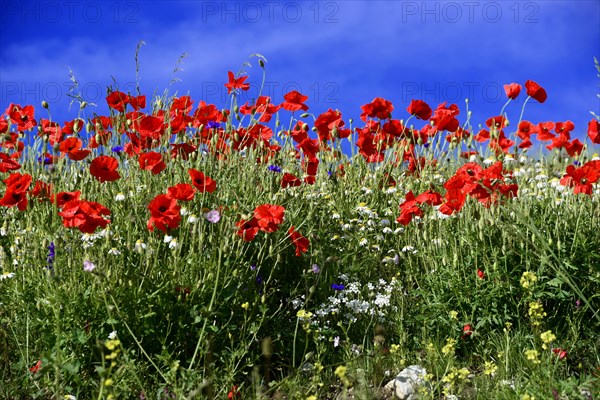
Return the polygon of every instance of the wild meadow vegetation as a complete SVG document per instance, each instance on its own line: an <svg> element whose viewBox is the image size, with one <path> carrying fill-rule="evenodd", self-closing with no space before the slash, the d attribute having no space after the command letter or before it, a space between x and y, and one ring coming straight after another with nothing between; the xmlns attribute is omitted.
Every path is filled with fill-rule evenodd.
<svg viewBox="0 0 600 400"><path fill-rule="evenodd" d="M73 100L80 110L71 122L52 121L53 106L44 102L38 107L9 104L0 121L0 399L366 399L393 398L381 388L407 366L418 365L427 371L417 393L422 399L593 399L600 393L600 197L599 118L594 115L586 128L567 121L528 121L527 102L545 102L546 91L535 82L506 84L507 105L477 127L455 104L432 107L419 99L403 106L378 97L362 107L360 121L345 120L339 109L313 116L307 96L293 91L278 100L263 96L241 105L238 95L249 88L244 72L229 75L230 108L222 110L187 96L147 96L107 89L108 114L97 116L73 86ZM520 108L512 103L519 96L528 98ZM265 69L265 59L259 56L255 67Z"/></svg>

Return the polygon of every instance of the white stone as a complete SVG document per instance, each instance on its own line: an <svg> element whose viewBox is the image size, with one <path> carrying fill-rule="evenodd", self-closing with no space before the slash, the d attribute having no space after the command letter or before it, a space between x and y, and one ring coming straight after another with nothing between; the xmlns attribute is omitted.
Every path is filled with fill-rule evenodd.
<svg viewBox="0 0 600 400"><path fill-rule="evenodd" d="M395 394L396 397L400 400L416 400L418 397L418 391L419 387L426 385L424 378L426 374L426 370L418 365L411 365L400 372L395 379L389 382L385 386L385 388Z"/></svg>

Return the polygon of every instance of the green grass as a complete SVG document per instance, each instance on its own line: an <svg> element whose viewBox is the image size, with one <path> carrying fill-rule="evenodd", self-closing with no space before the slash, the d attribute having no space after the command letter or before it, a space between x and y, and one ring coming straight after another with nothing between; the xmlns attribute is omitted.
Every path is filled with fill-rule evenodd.
<svg viewBox="0 0 600 400"><path fill-rule="evenodd" d="M419 364L427 369L429 389L422 392L423 398L438 399L453 394L466 399L587 399L585 392L599 394L600 340L600 193L572 195L572 189L552 184L573 160L550 152L538 160L528 156L504 164L519 187L519 195L487 208L470 197L462 211L445 219L431 206L422 206L425 215L405 226L395 222L409 189L418 194L430 188L444 193L443 183L464 163L457 150L423 149L425 156L438 159L438 166L425 168L417 177L389 160L369 165L358 155L322 151L315 184L282 189L279 184L284 171L303 176L288 136L277 134L284 148L266 163L256 163L261 146L220 158L196 152L187 160L166 158L167 169L158 175L139 169L135 158L119 154L121 179L101 184L88 173L88 161L100 153L109 154L110 146L98 148L83 162L71 162L64 158L51 168L39 165L31 153L19 172L54 185L54 192L80 190L82 199L100 203L111 210L109 227L90 235L64 227L56 204L31 198L27 211L0 206L0 266L5 278L0 281L0 398L61 399L70 394L78 399L129 398L225 399L235 385L242 398L329 399L352 388L355 398L376 399L381 387L407 365ZM191 202L178 202L185 210L179 227L166 234L148 231L148 202L177 183L190 183L188 168L198 169L218 182L214 193L198 193ZM276 204L285 207L284 223L273 233L259 232L251 243L237 235L236 221L249 218L260 204ZM287 231L292 226L311 241L307 252L298 257ZM221 220L212 224L202 216L209 210L220 210ZM546 345L540 335L549 330L556 338ZM538 278L529 285L522 278L526 271ZM568 352L562 360L551 351L556 347ZM56 250L50 269L48 261L51 242ZM93 271L83 271L86 260L97 266ZM527 359L527 350L537 350L535 359ZM270 171L268 165L279 165L283 172ZM471 335L464 335L464 325L471 324ZM590 158L586 152L577 159L582 163ZM332 284L344 285L344 290L333 290ZM337 173L339 164L345 165L344 174ZM536 315L531 304L542 306ZM389 175L398 183L390 187ZM30 370L40 360L42 368Z"/></svg>

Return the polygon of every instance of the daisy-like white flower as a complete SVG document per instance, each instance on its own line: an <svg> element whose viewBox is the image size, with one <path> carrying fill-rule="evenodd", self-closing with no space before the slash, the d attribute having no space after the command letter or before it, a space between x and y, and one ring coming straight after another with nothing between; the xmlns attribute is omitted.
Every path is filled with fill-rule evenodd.
<svg viewBox="0 0 600 400"><path fill-rule="evenodd" d="M3 272L0 276L0 281L7 279L12 278L16 275L15 274L14 272Z"/></svg>
<svg viewBox="0 0 600 400"><path fill-rule="evenodd" d="M114 340L117 336L117 331L113 331L108 335L108 339L110 340Z"/></svg>
<svg viewBox="0 0 600 400"><path fill-rule="evenodd" d="M119 250L113 247L114 248L111 248L108 252L108 254L115 255L119 255L122 253Z"/></svg>
<svg viewBox="0 0 600 400"><path fill-rule="evenodd" d="M118 193L115 197L115 201L119 202L124 201L126 197L125 196L123 193Z"/></svg>
<svg viewBox="0 0 600 400"><path fill-rule="evenodd" d="M194 214L190 214L188 217L188 222L193 224L194 223L198 221L198 217Z"/></svg>
<svg viewBox="0 0 600 400"><path fill-rule="evenodd" d="M140 239L138 239L135 244L135 250L139 253L143 252L146 249L147 245Z"/></svg>
<svg viewBox="0 0 600 400"><path fill-rule="evenodd" d="M178 243L177 238L173 238L169 243L169 247L170 249L174 249L178 247Z"/></svg>

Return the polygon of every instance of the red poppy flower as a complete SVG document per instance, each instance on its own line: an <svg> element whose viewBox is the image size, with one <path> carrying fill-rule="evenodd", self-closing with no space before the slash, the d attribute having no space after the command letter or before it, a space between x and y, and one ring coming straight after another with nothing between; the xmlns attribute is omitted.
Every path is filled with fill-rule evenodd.
<svg viewBox="0 0 600 400"><path fill-rule="evenodd" d="M130 96L122 92L118 91L114 91L109 94L106 98L109 107L114 109L119 112L124 112L127 104L129 102Z"/></svg>
<svg viewBox="0 0 600 400"><path fill-rule="evenodd" d="M36 364L29 369L29 371L33 374L37 373L42 367L42 362L40 359Z"/></svg>
<svg viewBox="0 0 600 400"><path fill-rule="evenodd" d="M434 115L429 119L433 122L433 126L439 131L443 131L454 132L458 129L459 125L459 121L455 118L460 112L456 104L452 104L448 107L446 107L446 102L439 104L434 113Z"/></svg>
<svg viewBox="0 0 600 400"><path fill-rule="evenodd" d="M18 162L11 158L8 154L4 153L0 153L0 173L4 173L13 170L17 170L21 168L21 166Z"/></svg>
<svg viewBox="0 0 600 400"><path fill-rule="evenodd" d="M600 179L600 171L593 167L593 165L589 162L578 168L572 165L567 166L566 173L560 181L561 185L570 187L574 187L574 194L584 193L585 194L591 195L593 189L592 185Z"/></svg>
<svg viewBox="0 0 600 400"><path fill-rule="evenodd" d="M281 187L284 188L298 186L302 185L302 181L294 175L289 173L284 173L284 174L281 181Z"/></svg>
<svg viewBox="0 0 600 400"><path fill-rule="evenodd" d="M345 122L342 119L342 115L339 110L332 110L331 107L328 111L323 113L317 117L314 124L320 141L324 142L332 138L332 133L336 133L333 138L343 138L349 136L351 130L341 129L345 126Z"/></svg>
<svg viewBox="0 0 600 400"><path fill-rule="evenodd" d="M304 103L308 98L308 96L304 95L297 91L294 90L284 95L284 102L280 106L285 109L292 112L300 110L306 111L309 107Z"/></svg>
<svg viewBox="0 0 600 400"><path fill-rule="evenodd" d="M210 122L222 122L224 117L217 107L213 104L207 104L203 101L201 101L198 106L198 107L193 116L194 119L193 126L197 128L201 125L206 126Z"/></svg>
<svg viewBox="0 0 600 400"><path fill-rule="evenodd" d="M145 115L135 122L134 121L134 126L140 135L141 138L148 138L154 140L160 140L164 132L164 117L161 117L149 115Z"/></svg>
<svg viewBox="0 0 600 400"><path fill-rule="evenodd" d="M232 90L235 90L240 89L246 91L248 90L250 86L248 83L244 83L244 81L249 77L247 76L243 76L236 79L234 73L230 70L228 73L229 82L224 85L228 90L228 94L230 94Z"/></svg>
<svg viewBox="0 0 600 400"><path fill-rule="evenodd" d="M371 118L386 119L391 118L391 113L394 108L391 102L383 98L377 97L370 103L361 106L362 111L363 111L360 117L363 121L367 122L367 118Z"/></svg>
<svg viewBox="0 0 600 400"><path fill-rule="evenodd" d="M567 351L562 349L563 348L553 348L552 351L552 353L556 355L561 360L567 357Z"/></svg>
<svg viewBox="0 0 600 400"><path fill-rule="evenodd" d="M254 216L257 221L258 227L263 231L270 233L277 231L284 218L285 208L279 205L265 204L257 207L254 211Z"/></svg>
<svg viewBox="0 0 600 400"><path fill-rule="evenodd" d="M462 338L465 339L472 335L473 333L473 329L471 325L469 324L465 324L463 328L463 333Z"/></svg>
<svg viewBox="0 0 600 400"><path fill-rule="evenodd" d="M526 91L527 91L527 95L533 98L539 102L539 103L543 103L545 102L547 98L547 94L544 88L543 88L537 83L531 80L527 80L525 83Z"/></svg>
<svg viewBox="0 0 600 400"><path fill-rule="evenodd" d="M400 209L401 215L395 220L403 225L408 225L414 216L423 217L423 212L419 206L415 196L411 190L406 194L405 201L400 205Z"/></svg>
<svg viewBox="0 0 600 400"><path fill-rule="evenodd" d="M28 204L27 197L27 193L25 192L16 191L8 187L4 195L0 200L0 206L8 207L12 207L16 206L21 211L26 210Z"/></svg>
<svg viewBox="0 0 600 400"><path fill-rule="evenodd" d="M88 156L92 152L89 150L82 150L81 148L83 144L81 140L75 137L69 137L62 141L59 146L59 151L65 154L72 160L77 161L82 160Z"/></svg>
<svg viewBox="0 0 600 400"><path fill-rule="evenodd" d="M141 154L138 159L139 164L141 169L151 171L153 175L159 174L161 172L166 168L166 164L163 162L161 153L151 151L147 153Z"/></svg>
<svg viewBox="0 0 600 400"><path fill-rule="evenodd" d="M503 116L493 116L495 117L491 117L486 120L486 126L490 128L495 127L493 128L502 129L506 126L507 119Z"/></svg>
<svg viewBox="0 0 600 400"><path fill-rule="evenodd" d="M134 97L130 96L128 100L128 102L133 108L136 111L146 107L146 96L144 95L139 95L141 96Z"/></svg>
<svg viewBox="0 0 600 400"><path fill-rule="evenodd" d="M537 126L537 139L541 141L547 141L551 140L556 136L555 134L551 132L555 127L555 123L551 121L547 121L549 122L540 122Z"/></svg>
<svg viewBox="0 0 600 400"><path fill-rule="evenodd" d="M478 268L477 270L477 274L478 278L482 280L485 279L485 274L483 270L482 272L482 270Z"/></svg>
<svg viewBox="0 0 600 400"><path fill-rule="evenodd" d="M518 128L517 134L521 139L525 140L529 140L531 135L538 132L538 127L529 121L524 120L519 123Z"/></svg>
<svg viewBox="0 0 600 400"><path fill-rule="evenodd" d="M510 84L505 84L504 87L505 92L508 98L513 100L517 98L520 93L522 87L520 84L516 83L512 83Z"/></svg>
<svg viewBox="0 0 600 400"><path fill-rule="evenodd" d="M407 137L408 130L404 126L400 120L390 119L385 123L381 129L382 132L386 134L389 139L391 139L391 144L393 144L395 138Z"/></svg>
<svg viewBox="0 0 600 400"><path fill-rule="evenodd" d="M196 151L197 147L188 143L180 143L176 144L171 144L171 153L170 153L172 158L175 158L179 156L184 160L188 160L190 155L195 151Z"/></svg>
<svg viewBox="0 0 600 400"><path fill-rule="evenodd" d="M50 144L53 145L62 141L64 136L64 135L60 126L57 122L55 122L45 119L40 120L41 129L38 134L38 136L47 138Z"/></svg>
<svg viewBox="0 0 600 400"><path fill-rule="evenodd" d="M570 157L574 157L578 155L582 152L584 145L577 139L572 140L572 141L565 143L564 147Z"/></svg>
<svg viewBox="0 0 600 400"><path fill-rule="evenodd" d="M35 184L33 189L31 190L30 195L33 198L38 198L38 201L44 201L46 200L51 201L52 197L52 185L42 181L38 180Z"/></svg>
<svg viewBox="0 0 600 400"><path fill-rule="evenodd" d="M305 237L299 233L295 230L294 226L291 226L288 232L292 241L296 248L295 255L299 257L308 250L310 244L309 239Z"/></svg>
<svg viewBox="0 0 600 400"><path fill-rule="evenodd" d="M442 203L442 198L440 194L436 192L431 190L427 190L415 198L415 201L420 204L427 204L433 206L434 206L438 205Z"/></svg>
<svg viewBox="0 0 600 400"><path fill-rule="evenodd" d="M38 124L34 118L34 108L31 104L24 107L22 107L19 105L11 103L5 112L9 117L13 124L17 124L17 131L22 132L33 128Z"/></svg>
<svg viewBox="0 0 600 400"><path fill-rule="evenodd" d="M94 233L98 227L105 228L111 221L102 217L110 214L110 210L99 203L82 200L71 200L64 204L61 211L57 214L62 217L63 226L70 228L77 227L82 233Z"/></svg>
<svg viewBox="0 0 600 400"><path fill-rule="evenodd" d="M230 391L228 393L228 400L232 400L241 396L241 394L238 389L237 385L234 385Z"/></svg>
<svg viewBox="0 0 600 400"><path fill-rule="evenodd" d="M588 128L587 133L593 143L598 144L600 144L600 123L597 119L592 119L588 124Z"/></svg>
<svg viewBox="0 0 600 400"><path fill-rule="evenodd" d="M65 122L64 125L61 130L63 134L68 135L72 135L77 133L81 131L85 124L85 121L82 119L76 119L69 122Z"/></svg>
<svg viewBox="0 0 600 400"><path fill-rule="evenodd" d="M185 201L191 201L194 197L196 190L192 185L185 183L181 183L174 186L168 188L168 195L178 200Z"/></svg>
<svg viewBox="0 0 600 400"><path fill-rule="evenodd" d="M216 182L209 177L205 176L203 172L193 169L188 170L189 175L192 180L192 184L197 188L200 193L206 192L211 193L216 189Z"/></svg>
<svg viewBox="0 0 600 400"><path fill-rule="evenodd" d="M424 120L428 120L432 114L432 110L430 106L425 102L421 100L416 100L412 99L410 104L407 108L407 112L412 115L414 115L419 119Z"/></svg>
<svg viewBox="0 0 600 400"><path fill-rule="evenodd" d="M119 179L120 175L117 171L119 164L117 159L113 157L109 156L98 156L91 162L90 167L90 174L101 183L109 181L114 181Z"/></svg>
<svg viewBox="0 0 600 400"><path fill-rule="evenodd" d="M147 221L147 227L151 232L156 228L166 233L168 229L174 229L178 227L181 220L180 209L176 199L166 194L159 194L149 203L147 207L151 214L151 218Z"/></svg>
<svg viewBox="0 0 600 400"><path fill-rule="evenodd" d="M174 98L171 104L170 111L173 114L180 114L178 113L188 114L192 110L194 101L192 100L190 96L182 96L178 98Z"/></svg>
<svg viewBox="0 0 600 400"><path fill-rule="evenodd" d="M238 227L238 232L237 230L236 235L240 236L243 240L248 242L253 240L257 234L259 229L256 218L253 218L249 220L241 220L236 223L236 227Z"/></svg>
<svg viewBox="0 0 600 400"><path fill-rule="evenodd" d="M76 191L74 192L61 192L56 194L53 198L53 200L56 204L58 208L62 208L63 205L68 202L74 200L79 200L81 191Z"/></svg>

